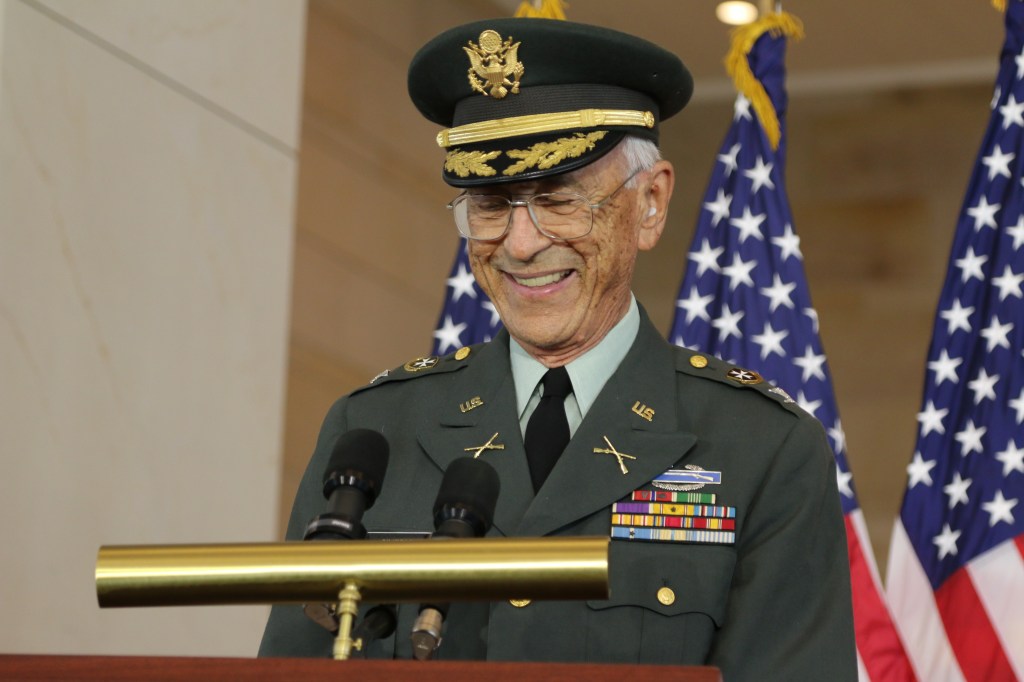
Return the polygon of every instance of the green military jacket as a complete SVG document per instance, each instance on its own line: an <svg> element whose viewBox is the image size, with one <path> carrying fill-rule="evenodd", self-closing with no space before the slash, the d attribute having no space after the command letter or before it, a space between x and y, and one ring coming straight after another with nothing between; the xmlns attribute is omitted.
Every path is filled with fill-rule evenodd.
<svg viewBox="0 0 1024 682"><path fill-rule="evenodd" d="M442 358L430 367L414 362L386 373L335 404L328 413L294 504L286 537L299 541L309 520L325 509L320 482L335 440L350 428L380 430L391 445L390 465L379 498L363 519L369 531L432 531L432 504L448 464L492 438L505 447L480 454L497 469L501 483L491 536L609 536L613 503L629 501L634 490L656 490L650 482L668 469L690 465L721 473L721 482L700 490L716 494L716 505L735 507L735 542L718 544L612 539L610 550L610 599L572 602L535 601L522 608L508 602L452 604L437 658L502 660L716 665L728 680L855 680L856 666L846 540L837 489L835 464L821 424L768 384L740 383L752 377L721 361L668 345L642 312L641 327L633 346L598 397L540 491L534 496L518 421L506 331L491 342ZM330 656L332 635L305 617L299 605L274 606L259 651L264 656ZM397 634L370 646L369 656L411 658L409 635L418 605L400 605ZM606 446L605 438L620 452L632 455L624 475L615 457L593 451Z"/></svg>

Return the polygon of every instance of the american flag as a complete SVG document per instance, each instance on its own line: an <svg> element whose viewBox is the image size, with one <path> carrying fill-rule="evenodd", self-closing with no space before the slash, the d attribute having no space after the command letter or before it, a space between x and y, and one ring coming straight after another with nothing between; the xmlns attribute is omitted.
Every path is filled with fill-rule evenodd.
<svg viewBox="0 0 1024 682"><path fill-rule="evenodd" d="M889 601L913 662L924 680L1024 680L1024 455L1024 200L1022 182L1024 131L1024 2L1013 0L1006 9L1006 33L989 121L958 221L931 342L915 452L907 469L908 482L899 519L894 528L887 582Z"/></svg>
<svg viewBox="0 0 1024 682"><path fill-rule="evenodd" d="M732 55L743 58L728 60L741 92L735 103L733 121L719 152L705 196L679 294L670 339L675 344L715 355L732 363L754 370L792 396L800 406L823 422L835 455L839 490L845 517L851 574L858 657L861 680L902 680L915 679L882 597L876 568L845 455L845 438L835 401L829 368L818 332L818 316L813 308L804 271L799 238L795 232L784 184L784 114L788 98L784 90L786 34L800 35L799 23L789 14L771 14L735 35ZM751 106L758 96L777 116L778 146L773 148L763 122L773 112ZM744 43L752 46L746 56L738 51ZM746 79L736 71L746 69Z"/></svg>
<svg viewBox="0 0 1024 682"><path fill-rule="evenodd" d="M502 327L496 308L476 282L469 265L466 239L462 238L447 282L445 299L434 336L432 354L443 355L464 346L490 340Z"/></svg>

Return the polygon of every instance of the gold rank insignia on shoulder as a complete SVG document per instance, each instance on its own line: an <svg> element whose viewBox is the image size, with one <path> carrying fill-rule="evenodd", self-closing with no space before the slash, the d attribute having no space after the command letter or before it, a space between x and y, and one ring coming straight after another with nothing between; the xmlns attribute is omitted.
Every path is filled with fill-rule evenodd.
<svg viewBox="0 0 1024 682"><path fill-rule="evenodd" d="M404 365L404 369L409 372L415 372L431 368L438 364L439 358L435 356L428 356L426 357L417 358L408 362Z"/></svg>
<svg viewBox="0 0 1024 682"><path fill-rule="evenodd" d="M727 374L728 378L744 385L753 385L763 383L763 378L757 373L749 370L733 367Z"/></svg>
<svg viewBox="0 0 1024 682"><path fill-rule="evenodd" d="M470 60L468 75L469 84L473 90L496 99L504 98L508 93L518 94L520 81L526 67L519 61L517 54L520 42L512 43L511 36L503 42L499 33L493 30L485 30L480 34L479 44L475 44L470 39L468 47L463 47Z"/></svg>
<svg viewBox="0 0 1024 682"><path fill-rule="evenodd" d="M454 358L459 361L463 360L470 355L471 351L470 347L461 347L454 353Z"/></svg>
<svg viewBox="0 0 1024 682"><path fill-rule="evenodd" d="M698 369L706 367L708 364L707 358L701 355L695 355L690 357L689 362L691 366Z"/></svg>

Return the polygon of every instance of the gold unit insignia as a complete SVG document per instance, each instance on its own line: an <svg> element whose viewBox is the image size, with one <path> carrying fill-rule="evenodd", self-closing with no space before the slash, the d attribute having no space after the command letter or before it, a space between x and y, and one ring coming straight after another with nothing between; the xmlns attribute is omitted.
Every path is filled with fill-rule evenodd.
<svg viewBox="0 0 1024 682"><path fill-rule="evenodd" d="M417 358L405 364L404 369L409 372L415 372L434 367L439 362L439 358L435 356L425 357Z"/></svg>
<svg viewBox="0 0 1024 682"><path fill-rule="evenodd" d="M508 93L518 94L520 81L526 67L518 60L517 54L520 42L512 43L512 38L502 41L500 34L493 30L484 30L479 37L479 45L469 41L469 46L463 48L470 60L470 66L467 73L469 84L473 90L496 99L504 98Z"/></svg>
<svg viewBox="0 0 1024 682"><path fill-rule="evenodd" d="M728 378L744 385L753 385L762 383L763 379L758 373L752 371L734 367L727 374Z"/></svg>

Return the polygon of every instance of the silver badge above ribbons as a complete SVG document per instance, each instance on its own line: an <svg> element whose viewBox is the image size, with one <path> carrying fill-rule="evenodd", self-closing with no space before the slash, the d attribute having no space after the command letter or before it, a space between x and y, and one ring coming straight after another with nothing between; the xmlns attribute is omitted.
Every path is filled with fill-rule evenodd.
<svg viewBox="0 0 1024 682"><path fill-rule="evenodd" d="M653 479L651 483L654 487L667 490L680 491L696 490L702 488L706 485L716 485L722 482L722 473L717 471L708 471L696 465L689 464L683 469L670 469Z"/></svg>

